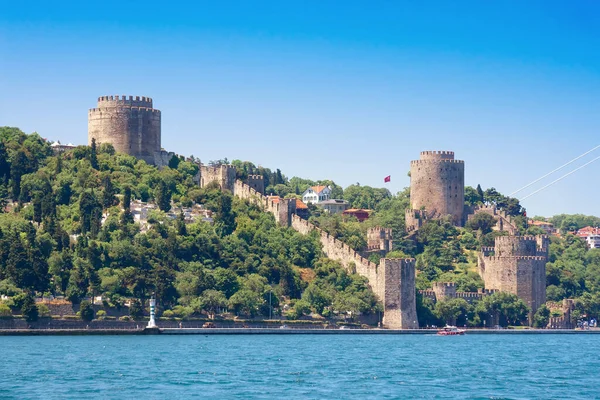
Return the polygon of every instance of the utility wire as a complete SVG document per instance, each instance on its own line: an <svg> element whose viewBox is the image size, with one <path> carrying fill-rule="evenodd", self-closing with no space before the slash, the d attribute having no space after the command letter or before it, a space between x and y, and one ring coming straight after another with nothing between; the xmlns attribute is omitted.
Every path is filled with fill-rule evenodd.
<svg viewBox="0 0 600 400"><path fill-rule="evenodd" d="M539 178L519 189L508 195L512 196L521 191L531 186L545 178L558 171L574 162L595 150L599 148L600 148L600 145L599 145L573 159L570 161Z"/></svg>
<svg viewBox="0 0 600 400"><path fill-rule="evenodd" d="M537 193L545 189L577 171L594 162L600 159L600 156L599 156L573 170L548 184L539 189L520 199L520 201L524 200Z"/></svg>

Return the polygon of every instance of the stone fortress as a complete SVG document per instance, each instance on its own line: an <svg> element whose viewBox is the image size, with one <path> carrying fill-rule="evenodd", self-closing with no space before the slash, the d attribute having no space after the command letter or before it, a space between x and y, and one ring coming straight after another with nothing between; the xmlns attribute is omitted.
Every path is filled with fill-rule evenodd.
<svg viewBox="0 0 600 400"><path fill-rule="evenodd" d="M274 196L265 196L263 176L253 175L249 176L247 182L237 181L235 168L229 165L211 166L201 165L200 170L200 180L202 188L215 182L222 190L227 190L237 197L247 200L262 207L266 211L273 214L277 223L282 226L291 227L304 235L314 231L318 232L323 251L327 257L340 262L344 268L367 278L370 286L381 301L384 307L383 326L394 329L405 329L418 328L418 321L416 312L415 259L381 259L379 264L375 264L364 257L358 252L318 227L296 215L296 199L284 199ZM378 251L391 249L391 230L383 228L374 228L369 234L369 244L373 249Z"/></svg>
<svg viewBox="0 0 600 400"><path fill-rule="evenodd" d="M459 297L467 299L477 298L498 291L513 293L523 300L530 308L533 314L546 300L546 277L545 266L547 262L549 241L547 236L519 236L518 228L510 216L492 206L475 207L470 209L464 205L464 161L454 160L454 151L423 151L419 160L411 161L410 208L406 210L406 229L409 234L415 234L426 220L440 218L448 216L456 226L463 226L465 222L478 213L485 213L493 216L496 221L495 230L507 232L509 236L500 236L495 239L495 247L483 248L478 258L478 271L484 282L486 290L475 293L465 292L457 292L453 283L434 283L433 289L420 293L434 300Z"/></svg>
<svg viewBox="0 0 600 400"><path fill-rule="evenodd" d="M149 164L160 166L166 166L170 158L174 153L168 153L161 148L161 110L154 109L152 99L148 97L132 96L120 96L102 96L98 98L97 108L90 109L88 113L88 144L92 144L92 139L95 139L97 144L107 143L112 144L117 152L128 154L145 161Z"/></svg>
<svg viewBox="0 0 600 400"><path fill-rule="evenodd" d="M398 329L417 328L415 289L415 259L381 259L378 265L365 258L374 252L383 255L392 250L392 233L390 229L378 227L369 229L367 250L360 253L297 215L295 200L264 196L265 186L263 176L250 175L245 183L236 179L236 169L230 165L210 166L200 165L199 180L201 188L213 183L237 196L259 205L274 215L277 224L290 227L304 234L317 230L326 257L340 261L344 267L365 277L384 306L383 326ZM424 296L436 299L459 297L472 301L499 290L514 293L524 300L534 311L545 302L545 264L547 259L548 239L513 236L496 238L496 248L484 248L479 258L479 271L487 288L476 293L457 292L453 283L435 283L432 290L420 292ZM492 207L480 207L469 211L464 205L464 161L454 159L454 153L450 151L423 151L419 159L411 162L410 208L406 212L406 225L408 233L416 233L426 220L449 216L455 225L460 226L475 213L483 212L493 215L497 221L496 229L514 235L519 231L508 215ZM161 112L154 108L151 97L103 96L98 99L98 107L88 110L88 141L96 140L97 144L111 143L117 152L128 154L160 167L167 165L174 153L168 153L161 148Z"/></svg>
<svg viewBox="0 0 600 400"><path fill-rule="evenodd" d="M406 210L406 226L409 233L419 228L425 220L438 218L449 215L455 225L462 226L464 222L463 218L464 206L464 160L455 160L453 151L423 151L420 155L420 159L411 161L410 166L410 208Z"/></svg>

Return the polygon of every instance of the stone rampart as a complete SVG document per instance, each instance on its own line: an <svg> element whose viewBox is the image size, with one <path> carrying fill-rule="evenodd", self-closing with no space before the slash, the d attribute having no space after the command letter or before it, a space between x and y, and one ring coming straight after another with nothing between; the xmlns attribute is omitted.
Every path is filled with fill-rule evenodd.
<svg viewBox="0 0 600 400"><path fill-rule="evenodd" d="M151 98L127 96L103 96L98 98L98 106L89 110L88 115L88 143L95 139L97 144L107 143L112 144L117 152L128 154L152 164L157 165L157 157L161 150L161 111L153 108Z"/></svg>
<svg viewBox="0 0 600 400"><path fill-rule="evenodd" d="M548 242L547 236L503 236L495 238L494 256L488 248L484 248L480 254L478 264L479 273L485 283L486 288L512 293L522 299L530 308L533 314L540 306L546 302L546 273L545 268L547 260Z"/></svg>
<svg viewBox="0 0 600 400"><path fill-rule="evenodd" d="M508 232L509 235L519 235L519 229L514 221L512 216L508 215L505 211L499 210L494 206L478 206L468 210L469 214L467 219L469 220L473 218L476 214L483 213L493 216L496 220L496 223L492 230L499 231L503 231Z"/></svg>
<svg viewBox="0 0 600 400"><path fill-rule="evenodd" d="M456 288L456 284L453 282L433 282L432 287L434 292L436 296L436 300L441 300L455 298L457 294Z"/></svg>
<svg viewBox="0 0 600 400"><path fill-rule="evenodd" d="M371 262L349 246L313 224L295 214L296 199L283 199L272 196L264 196L256 190L240 180L236 180L233 184L232 190L234 195L262 207L265 211L273 214L277 222L283 226L290 226L297 231L303 234L309 234L313 231L317 231L323 251L327 257L340 262L344 268L352 273L356 273L367 278L369 284L384 306L384 326L394 329L401 329L418 328L416 313L415 286L415 259L381 259L379 265Z"/></svg>
<svg viewBox="0 0 600 400"><path fill-rule="evenodd" d="M200 186L205 187L212 182L216 182L222 190L228 190L233 193L234 189L234 184L236 180L236 172L235 167L228 165L209 166L201 165L200 168Z"/></svg>
<svg viewBox="0 0 600 400"><path fill-rule="evenodd" d="M410 166L410 210L423 210L425 215L418 215L406 214L406 226L409 231L419 229L420 219L433 218L438 218L450 215L454 224L459 226L463 226L464 198L464 161L454 159L454 153L450 151L426 151L421 153L420 159L411 161Z"/></svg>
<svg viewBox="0 0 600 400"><path fill-rule="evenodd" d="M323 250L327 257L340 262L344 268L367 278L374 292L384 304L384 325L391 328L400 329L417 328L418 324L416 316L415 283L415 264L413 259L381 259L379 265L369 261L349 246L323 230L296 215L292 215L291 222L294 229L303 234L308 234L313 231L318 232Z"/></svg>

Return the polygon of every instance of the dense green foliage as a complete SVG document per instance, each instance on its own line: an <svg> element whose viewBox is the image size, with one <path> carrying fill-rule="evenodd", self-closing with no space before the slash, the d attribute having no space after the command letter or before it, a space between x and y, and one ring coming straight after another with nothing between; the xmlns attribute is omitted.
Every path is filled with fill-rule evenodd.
<svg viewBox="0 0 600 400"><path fill-rule="evenodd" d="M205 312L211 315L228 310L243 317L278 315L286 308L289 316L299 318L314 312L325 316L375 313L381 309L363 277L347 273L338 263L323 258L318 238L276 226L273 216L212 186L200 189L194 179L198 172L198 164L174 156L167 167L160 170L130 156L116 153L110 144L83 146L54 157L48 144L36 134L27 135L15 128L0 128L0 211L9 206L0 216L0 294L13 295L12 306L25 309L32 319L39 310L25 299L34 294L62 295L77 304L95 295L102 295L106 305L120 307L127 301L132 318L143 317L145 301L154 294L168 315L184 317ZM352 217L325 214L318 208L310 206L310 221L359 251L366 246L366 230L374 225L393 228L394 248L389 257L416 257L418 290L429 288L434 281L455 282L459 291L475 291L484 285L477 272L477 253L482 246L492 246L498 233L492 230L496 221L491 215L478 214L460 229L446 219L427 221L410 240L405 236L404 213L410 202L408 189L393 195L387 190L356 184L343 189L330 180L315 181L294 177L289 179L281 172L234 159L238 178L243 179L252 174L263 174L267 193L298 198L311 185L330 185L334 198L346 199L352 207L372 209L371 217L362 224ZM548 299L555 302L567 298L577 298L575 316L600 316L600 249L589 250L582 240L572 235L552 238L547 269ZM418 297L419 320L425 325L456 322L480 326L486 319L501 324L521 324L528 310L513 297L501 293L471 305L459 299L434 304ZM540 234L539 228L527 226L525 212L517 200L480 186L465 189L466 206L494 205L512 215L521 233ZM183 213L171 213L172 207L188 207L197 202L213 212L214 224L202 222L185 223ZM587 225L599 226L600 218L580 215L557 215L550 221L565 231L573 231ZM128 206L135 200L154 203L159 209L150 213L147 226L135 222ZM540 326L549 318L547 310L541 309L533 320ZM230 163L225 159L210 164Z"/></svg>
<svg viewBox="0 0 600 400"><path fill-rule="evenodd" d="M5 162L0 163L0 186L4 201L14 201L9 213L0 214L0 293L13 295L23 291L29 293L63 295L76 304L82 302L80 316L88 320L90 306L83 299L101 294L108 305L119 307L129 298L131 316L138 319L144 312L143 302L154 294L163 309L173 309L173 314L186 316L202 312L214 313L228 309L239 315L250 316L280 313L284 303L294 304L308 285L318 285L327 295L326 307L333 312L357 311L371 314L379 309L372 292L361 277L347 274L337 263L328 264L329 273L319 273L322 254L318 239L276 225L273 216L214 187L200 189L193 179L199 170L196 164L181 159L169 161L170 167L159 170L129 156L115 153L110 145L80 147L59 156L53 156L47 143L36 134L26 135L14 128L1 128L0 152L6 152ZM190 206L194 201L213 211L214 225L204 222L184 223L182 214L173 218L165 213L174 206ZM135 199L156 203L160 209L149 214L147 231L135 222L127 206ZM309 282L301 279L301 269L315 270L314 279ZM279 171L274 174L274 185L284 179ZM343 277L340 282L332 283L331 273ZM304 313L317 310L314 306Z"/></svg>

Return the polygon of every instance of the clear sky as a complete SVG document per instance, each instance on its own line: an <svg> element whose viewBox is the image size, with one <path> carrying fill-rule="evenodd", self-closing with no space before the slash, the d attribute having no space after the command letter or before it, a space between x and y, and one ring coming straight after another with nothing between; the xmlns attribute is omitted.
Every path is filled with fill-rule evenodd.
<svg viewBox="0 0 600 400"><path fill-rule="evenodd" d="M168 150L206 160L223 158L248 160L265 167L280 168L285 175L316 179L332 179L343 187L354 183L382 187L385 175L393 176L388 188L394 193L409 185L409 162L423 150L452 150L466 162L466 184L510 193L600 143L600 4L596 1L505 1L497 2L467 1L281 1L199 2L187 4L147 1L57 2L2 2L0 14L0 125L17 126L27 132L37 131L45 138L84 145L87 141L87 109L95 107L98 95L136 95L153 97L155 107L162 111L162 146ZM600 215L600 160L523 202L530 215L581 213ZM569 171L569 167L521 194L525 195ZM600 149L570 167L575 168L600 154Z"/></svg>

